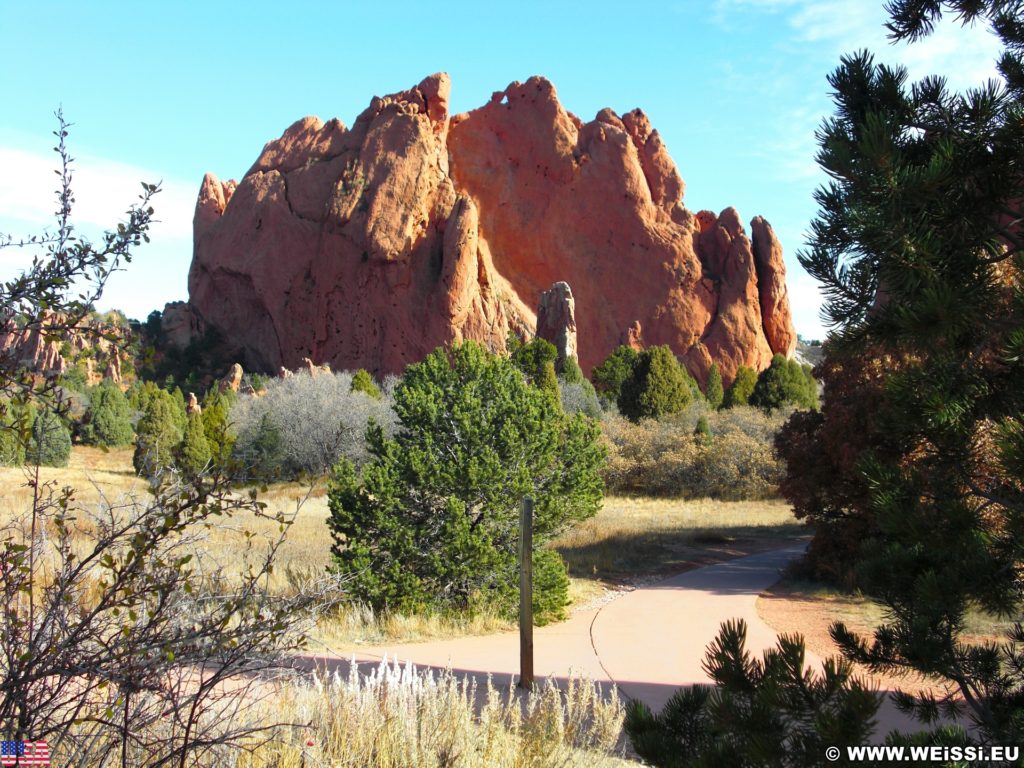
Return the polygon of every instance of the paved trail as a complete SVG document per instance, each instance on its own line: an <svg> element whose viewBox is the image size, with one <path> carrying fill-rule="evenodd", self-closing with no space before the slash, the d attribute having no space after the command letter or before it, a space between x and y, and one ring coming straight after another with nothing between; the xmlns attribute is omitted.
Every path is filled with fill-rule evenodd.
<svg viewBox="0 0 1024 768"><path fill-rule="evenodd" d="M759 618L755 606L757 595L779 579L781 568L803 551L803 544L696 569L629 592L597 608L578 612L565 622L535 630L535 670L537 678L565 679L572 673L605 683L615 683L626 696L642 700L657 712L679 686L708 680L701 667L706 646L714 639L723 620L743 618L748 625L748 649L755 655L776 643L776 633ZM386 653L388 658L410 661L419 667L451 668L458 673L491 674L496 683L507 684L519 670L519 639L517 631L487 636L359 649L354 656L360 664L378 662ZM345 668L352 657L350 653L317 657L317 661ZM821 662L808 652L807 662L817 668Z"/></svg>

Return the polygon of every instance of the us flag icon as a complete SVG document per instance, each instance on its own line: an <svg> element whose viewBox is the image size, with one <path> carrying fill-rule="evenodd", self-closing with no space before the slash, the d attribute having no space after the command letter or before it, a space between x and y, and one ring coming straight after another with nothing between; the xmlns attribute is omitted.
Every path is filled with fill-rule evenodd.
<svg viewBox="0 0 1024 768"><path fill-rule="evenodd" d="M47 741L1 741L0 746L0 766L51 766Z"/></svg>

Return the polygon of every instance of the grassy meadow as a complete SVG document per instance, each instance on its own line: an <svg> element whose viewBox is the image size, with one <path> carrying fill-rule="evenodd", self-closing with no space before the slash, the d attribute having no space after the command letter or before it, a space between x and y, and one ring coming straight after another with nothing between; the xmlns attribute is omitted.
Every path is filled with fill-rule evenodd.
<svg viewBox="0 0 1024 768"><path fill-rule="evenodd" d="M563 533L551 544L565 559L571 577L570 596L577 609L604 595L607 590L778 546L800 537L806 533L785 502L776 500L748 501L682 500L610 496L596 516ZM293 520L278 554L271 585L277 593L293 593L325 570L329 563L331 539L325 523L328 516L326 480L312 484L278 483L259 494L269 513L284 512ZM366 644L439 639L512 629L514 625L499 616L480 614L471 617L436 613L413 615L377 615L366 606L348 604L331 614L312 639L315 644L341 651ZM40 479L75 488L76 505L84 507L133 495L143 498L148 489L131 468L131 449L108 450L75 445L68 468L40 468ZM259 552L259 540L268 542L279 534L276 521L245 515L238 515L207 532L202 556L225 567L226 573L244 566L244 558ZM31 495L25 468L0 467L0 521L9 519L30 507ZM256 535L257 547L247 556L247 531Z"/></svg>
<svg viewBox="0 0 1024 768"><path fill-rule="evenodd" d="M282 723L266 743L250 751L225 753L225 763L248 768L381 765L400 766L628 766L621 727L624 711L620 700L584 681L574 681L567 692L545 688L526 700L506 690L471 691L453 677L410 676L408 671L380 669L370 680L305 678L283 682L277 694L260 700L244 715L260 722ZM552 543L566 561L571 578L570 593L576 609L585 608L618 587L787 543L805 533L786 504L778 501L730 502L611 496L595 517L565 532ZM395 614L377 615L364 605L344 604L322 618L310 641L310 649L343 652L367 645L446 638L515 629L510 621L494 615ZM277 594L294 594L324 571L331 560L326 481L312 484L279 483L259 493L269 513L285 512L292 520L268 585ZM110 450L75 446L68 468L39 468L39 480L75 488L74 505L81 509L134 496L142 501L149 492L132 468L130 449ZM236 573L280 532L276 521L241 513L203 533L202 558ZM0 469L0 524L20 516L31 507L30 472L5 466ZM258 544L250 549L251 534Z"/></svg>

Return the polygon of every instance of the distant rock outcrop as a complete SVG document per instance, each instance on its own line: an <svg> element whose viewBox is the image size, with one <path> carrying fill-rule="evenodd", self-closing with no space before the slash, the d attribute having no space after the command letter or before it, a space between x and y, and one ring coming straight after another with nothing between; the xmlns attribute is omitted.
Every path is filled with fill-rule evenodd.
<svg viewBox="0 0 1024 768"><path fill-rule="evenodd" d="M203 180L194 218L194 255L188 281L195 327L210 327L235 346L246 368L268 372L302 367L304 357L342 369L365 368L377 375L395 372L444 343L473 338L501 351L510 328L525 337L536 329L535 307L542 292L561 280L572 286L581 366L587 373L620 343L668 344L701 382L714 360L728 384L739 364L764 369L775 352L791 355L794 342L781 249L766 221L754 219L749 238L735 209L694 214L683 205L684 184L659 135L639 109L620 116L606 108L587 124L563 108L551 83L540 77L514 83L473 112L448 116L449 78L437 73L410 90L374 99L349 130L338 119L303 118L269 143L240 182L222 182L209 173Z"/></svg>
<svg viewBox="0 0 1024 768"><path fill-rule="evenodd" d="M172 347L183 351L191 342L202 335L201 321L188 303L180 301L165 304L161 317L161 330L168 344Z"/></svg>
<svg viewBox="0 0 1024 768"><path fill-rule="evenodd" d="M77 365L87 385L95 385L105 378L122 385L122 361L128 357L125 348L129 333L127 321L113 313L108 316L90 315L72 327L65 316L55 313L43 314L39 324L28 327L20 326L14 316L0 321L0 359L44 377L65 375Z"/></svg>
<svg viewBox="0 0 1024 768"><path fill-rule="evenodd" d="M577 332L575 316L575 305L570 286L564 282L558 282L541 294L537 317L536 336L545 339L554 345L558 354L555 365L557 372L562 372L566 360L570 358L578 362Z"/></svg>
<svg viewBox="0 0 1024 768"><path fill-rule="evenodd" d="M240 390L244 374L244 369L239 363L234 363L220 381L219 386L221 392L229 390L236 393Z"/></svg>

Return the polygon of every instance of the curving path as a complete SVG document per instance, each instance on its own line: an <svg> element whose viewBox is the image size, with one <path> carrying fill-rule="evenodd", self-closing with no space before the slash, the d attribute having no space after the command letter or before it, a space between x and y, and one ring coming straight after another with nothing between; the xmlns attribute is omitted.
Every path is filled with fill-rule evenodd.
<svg viewBox="0 0 1024 768"><path fill-rule="evenodd" d="M754 657L776 644L777 634L757 615L756 604L758 595L779 580L781 570L805 550L802 544L696 569L636 590L608 604L594 616L591 633L594 649L607 678L615 681L622 693L647 703L657 713L677 688L683 685L710 681L702 667L706 648L717 636L721 624L730 619L744 619L747 625L747 649ZM814 668L820 668L820 659L808 652L806 662Z"/></svg>
<svg viewBox="0 0 1024 768"><path fill-rule="evenodd" d="M775 644L777 634L759 618L755 605L758 594L779 580L781 568L804 551L802 544L695 569L626 593L597 608L575 613L568 621L534 630L536 678L562 680L574 673L603 683L614 683L625 696L642 700L657 712L679 686L708 680L701 667L707 645L714 639L723 620L742 617L748 625L748 648L753 655ZM488 675L503 686L519 674L519 642L518 631L494 635L432 642L363 648L352 653L317 656L309 660L332 667L347 667L353 657L360 664L378 662L385 656L422 667L446 669L482 677ZM809 653L806 662L817 668L821 662Z"/></svg>

